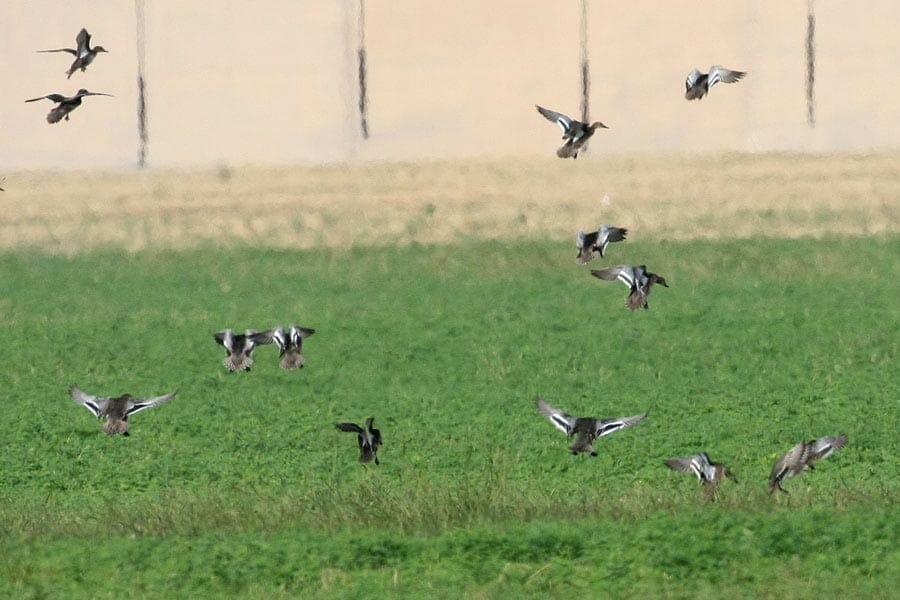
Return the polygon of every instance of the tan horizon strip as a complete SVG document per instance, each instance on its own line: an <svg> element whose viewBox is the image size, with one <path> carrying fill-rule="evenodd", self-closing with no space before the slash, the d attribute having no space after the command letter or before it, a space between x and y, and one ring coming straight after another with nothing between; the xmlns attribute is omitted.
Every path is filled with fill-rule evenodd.
<svg viewBox="0 0 900 600"><path fill-rule="evenodd" d="M226 245L236 242L279 248L339 247L346 244L449 243L466 239L505 239L522 236L574 241L578 229L590 230L605 222L629 228L629 242L651 237L678 240L700 238L767 236L794 237L896 233L900 228L900 153L864 155L764 155L596 157L572 162L546 159L498 161L471 160L349 165L218 168L191 171L153 170L141 173L47 172L5 173L7 191L0 196L5 215L0 223L0 249L34 248L67 254L99 247L118 247L133 251L149 248L187 248L210 243Z"/></svg>

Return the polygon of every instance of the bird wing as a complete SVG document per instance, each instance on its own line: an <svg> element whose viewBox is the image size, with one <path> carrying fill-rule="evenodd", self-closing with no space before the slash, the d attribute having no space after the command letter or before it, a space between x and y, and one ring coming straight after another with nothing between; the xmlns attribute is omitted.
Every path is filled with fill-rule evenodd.
<svg viewBox="0 0 900 600"><path fill-rule="evenodd" d="M229 352L233 352L233 333L229 330L224 330L213 334L214 339L221 345L225 347Z"/></svg>
<svg viewBox="0 0 900 600"><path fill-rule="evenodd" d="M70 395L75 402L83 406L92 412L96 417L100 417L105 411L109 401L109 398L93 396L85 393L76 386L70 387Z"/></svg>
<svg viewBox="0 0 900 600"><path fill-rule="evenodd" d="M602 225L598 230L598 241L594 244L598 246L601 257L605 255L606 249L611 242L618 242L624 240L627 232L627 229L620 228L607 225Z"/></svg>
<svg viewBox="0 0 900 600"><path fill-rule="evenodd" d="M570 436L575 424L576 418L550 405L542 398L538 397L536 400L536 406L540 413L549 419L553 425Z"/></svg>
<svg viewBox="0 0 900 600"><path fill-rule="evenodd" d="M279 348L282 353L284 351L286 344L283 328L277 327L272 329L252 334L249 336L254 344L255 345L263 345L275 343Z"/></svg>
<svg viewBox="0 0 900 600"><path fill-rule="evenodd" d="M89 47L91 35L83 27L76 37L76 56L81 56L86 53Z"/></svg>
<svg viewBox="0 0 900 600"><path fill-rule="evenodd" d="M311 336L315 333L315 329L309 328L300 327L293 324L290 329L291 340L293 344L299 346L300 344L300 340Z"/></svg>
<svg viewBox="0 0 900 600"><path fill-rule="evenodd" d="M602 225L599 231L601 240L605 243L622 241L626 238L627 230L626 228L621 228L608 225Z"/></svg>
<svg viewBox="0 0 900 600"><path fill-rule="evenodd" d="M698 69L694 68L688 75L685 82L686 89L690 89L695 85L702 75L702 74Z"/></svg>
<svg viewBox="0 0 900 600"><path fill-rule="evenodd" d="M66 100L66 98L60 94L52 94L39 97L26 100L25 102L33 102L41 100L46 99L50 100L54 102L62 102Z"/></svg>
<svg viewBox="0 0 900 600"><path fill-rule="evenodd" d="M596 433L595 437L601 437L615 432L621 429L635 425L646 417L648 413L646 412L636 416L611 419L598 419L595 426Z"/></svg>
<svg viewBox="0 0 900 600"><path fill-rule="evenodd" d="M346 432L364 433L363 428L358 425L354 423L346 422L342 422L340 423L336 423L336 427L340 430Z"/></svg>
<svg viewBox="0 0 900 600"><path fill-rule="evenodd" d="M620 281L630 288L634 287L634 268L628 265L621 265L601 270L592 270L591 274L603 280L610 281Z"/></svg>
<svg viewBox="0 0 900 600"><path fill-rule="evenodd" d="M597 231L587 233L579 232L579 237L581 240L581 245L578 247L583 247L587 249L591 249L595 244L596 246L600 233Z"/></svg>
<svg viewBox="0 0 900 600"><path fill-rule="evenodd" d="M126 407L125 414L126 417L146 409L157 406L166 402L175 396L177 392L173 392L161 396L144 398L134 398L129 401Z"/></svg>
<svg viewBox="0 0 900 600"><path fill-rule="evenodd" d="M64 52L72 54L73 56L77 56L77 53L75 49L63 48L59 49L40 50L36 52L41 53L47 53Z"/></svg>
<svg viewBox="0 0 900 600"><path fill-rule="evenodd" d="M683 457L665 460L664 463L671 469L686 473L695 473L693 466L695 456L689 456L687 457Z"/></svg>
<svg viewBox="0 0 900 600"><path fill-rule="evenodd" d="M710 88L715 84L719 82L728 83L732 83L738 81L746 75L746 72L743 72L730 70L720 66L711 66L708 76L708 87Z"/></svg>
<svg viewBox="0 0 900 600"><path fill-rule="evenodd" d="M536 104L537 111L547 119L558 124L561 128L564 135L568 135L572 129L573 119L561 113L546 109Z"/></svg>
<svg viewBox="0 0 900 600"><path fill-rule="evenodd" d="M828 457L834 452L843 448L846 444L848 439L845 433L838 436L826 436L816 440L811 449L810 460L820 460Z"/></svg>
<svg viewBox="0 0 900 600"><path fill-rule="evenodd" d="M577 242L576 241L579 252L576 258L579 264L585 264L591 261L594 257L594 246L596 245L598 238L598 232L590 232L586 234L582 231L579 231Z"/></svg>
<svg viewBox="0 0 900 600"><path fill-rule="evenodd" d="M257 344L254 338L259 333L255 330L251 329L246 329L244 334L235 336L236 345L240 350L249 355Z"/></svg>
<svg viewBox="0 0 900 600"><path fill-rule="evenodd" d="M800 442L779 458L775 463L770 477L770 481L774 481L782 478L788 469L793 468L800 467L805 464L809 456L811 446L806 442Z"/></svg>

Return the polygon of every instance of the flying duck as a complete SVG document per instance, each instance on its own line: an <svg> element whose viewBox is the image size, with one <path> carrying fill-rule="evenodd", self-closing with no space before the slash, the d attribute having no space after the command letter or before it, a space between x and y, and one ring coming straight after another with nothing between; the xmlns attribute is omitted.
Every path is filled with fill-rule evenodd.
<svg viewBox="0 0 900 600"><path fill-rule="evenodd" d="M550 405L543 398L537 397L536 406L539 412L550 420L552 424L565 433L568 437L577 436L574 444L568 448L573 454L588 453L592 456L598 456L592 445L595 439L608 435L622 429L635 425L647 416L647 412L635 416L609 419L597 419L590 417L574 417Z"/></svg>
<svg viewBox="0 0 900 600"><path fill-rule="evenodd" d="M354 423L346 422L337 423L336 426L339 430L346 432L354 432L358 433L358 445L360 450L359 461L362 465L374 461L376 465L380 464L377 454L378 449L382 442L380 431L372 426L375 418L371 417L365 420L365 429Z"/></svg>
<svg viewBox="0 0 900 600"><path fill-rule="evenodd" d="M602 270L591 270L592 275L606 281L620 281L630 288L629 296L626 301L626 307L633 311L639 308L649 309L647 298L654 284L659 284L669 288L664 278L654 273L647 272L645 265L636 266L620 265Z"/></svg>
<svg viewBox="0 0 900 600"><path fill-rule="evenodd" d="M96 46L90 49L90 42L91 36L84 27L78 34L76 38L76 49L66 48L37 51L42 53L59 52L65 52L73 55L76 58L67 72L67 80L75 72L80 69L83 73L87 66L91 64L99 52L109 52L101 46Z"/></svg>
<svg viewBox="0 0 900 600"><path fill-rule="evenodd" d="M113 398L100 397L87 394L74 385L70 390L70 395L74 401L88 409L97 417L106 419L102 429L109 435L121 434L128 437L129 424L128 417L140 411L157 406L166 402L177 394L174 392L161 396L146 398L134 398L128 394Z"/></svg>
<svg viewBox="0 0 900 600"><path fill-rule="evenodd" d="M736 481L735 475L723 464L711 461L707 453L702 452L696 455L670 459L663 462L669 467L674 470L687 473L692 473L697 476L700 483L705 486L717 487L724 477Z"/></svg>
<svg viewBox="0 0 900 600"><path fill-rule="evenodd" d="M564 145L557 150L557 156L561 158L570 158L577 159L578 152L598 128L609 128L599 121L589 124L575 120L563 114L535 105L538 112L550 121L558 124L563 132Z"/></svg>
<svg viewBox="0 0 900 600"><path fill-rule="evenodd" d="M773 493L777 489L787 494L781 485L784 480L799 475L806 470L813 470L813 462L826 458L836 451L845 447L848 439L846 434L841 434L837 436L827 436L814 440L800 442L775 462L769 481L769 494Z"/></svg>
<svg viewBox="0 0 900 600"><path fill-rule="evenodd" d="M578 264L585 264L593 260L598 254L602 259L605 255L607 246L612 242L617 242L625 240L628 229L616 227L609 225L601 225L597 231L586 233L579 230L576 241L578 252L576 259Z"/></svg>
<svg viewBox="0 0 900 600"><path fill-rule="evenodd" d="M249 371L253 364L252 351L264 336L251 329L247 329L244 334L234 334L231 329L227 329L213 334L214 339L226 349L226 356L223 360L224 366L230 371Z"/></svg>
<svg viewBox="0 0 900 600"><path fill-rule="evenodd" d="M702 73L696 68L691 71L688 75L685 82L685 98L688 100L697 100L702 99L713 85L719 82L728 83L733 83L743 78L747 72L736 71L730 70L720 66L712 66L707 74Z"/></svg>
<svg viewBox="0 0 900 600"><path fill-rule="evenodd" d="M96 95L113 96L109 94L89 92L88 90L81 88L73 97L66 97L60 94L51 94L26 100L25 102L32 102L47 99L58 104L51 109L47 116L47 122L53 124L58 122L63 119L69 121L69 114L81 105L83 97Z"/></svg>
<svg viewBox="0 0 900 600"><path fill-rule="evenodd" d="M278 346L281 359L280 364L281 368L289 370L303 367L305 362L301 353L303 339L315 334L314 329L297 326L296 324L291 324L287 331L280 325L257 336L258 344L274 343Z"/></svg>

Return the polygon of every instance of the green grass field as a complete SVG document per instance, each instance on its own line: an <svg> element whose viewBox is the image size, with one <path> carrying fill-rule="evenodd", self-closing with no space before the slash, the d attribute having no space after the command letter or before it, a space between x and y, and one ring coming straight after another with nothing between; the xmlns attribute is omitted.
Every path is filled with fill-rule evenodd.
<svg viewBox="0 0 900 600"><path fill-rule="evenodd" d="M624 262L644 263L667 278L671 288L654 288L649 311L626 311L624 285L598 281L575 263L571 245L530 241L305 251L249 249L83 253L70 258L20 252L0 255L5 407L0 416L4 442L0 466L0 596L20 598L441 597L890 598L900 582L900 483L897 343L900 338L900 237L886 236L843 239L762 239L618 244L592 269ZM211 333L227 326L263 328L295 321L318 331L304 346L305 370L280 371L274 346L258 348L253 372L228 374ZM615 418L651 410L646 421L598 441L599 458L569 455L565 437L533 409L538 393L573 414ZM175 400L133 417L131 437L106 437L93 417L66 395L73 383L97 395L155 395L177 389ZM768 496L766 482L775 458L804 438L847 432L850 445L801 477L785 482L789 495ZM724 482L718 503L704 502L695 478L666 470L661 460L704 450L736 471L738 483ZM333 422L370 417L383 432L382 466L363 468L357 462L355 436L337 431Z"/></svg>

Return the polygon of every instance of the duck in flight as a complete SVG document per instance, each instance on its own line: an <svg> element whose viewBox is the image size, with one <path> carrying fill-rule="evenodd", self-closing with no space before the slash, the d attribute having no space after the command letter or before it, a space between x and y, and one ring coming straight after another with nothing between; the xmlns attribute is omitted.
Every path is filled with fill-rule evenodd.
<svg viewBox="0 0 900 600"><path fill-rule="evenodd" d="M804 441L797 444L775 462L769 481L769 494L773 493L776 489L782 492L787 493L782 487L782 482L786 479L797 476L807 470L813 470L813 463L828 457L836 451L845 447L848 439L847 434L841 434L837 436L827 436L814 440Z"/></svg>
<svg viewBox="0 0 900 600"><path fill-rule="evenodd" d="M669 287L665 279L657 274L647 271L645 265L636 266L620 265L602 270L591 270L592 275L606 281L620 281L630 288L629 295L626 301L626 307L633 311L639 308L649 309L647 298L654 284L658 284L665 287Z"/></svg>
<svg viewBox="0 0 900 600"><path fill-rule="evenodd" d="M75 59L67 72L67 79L71 77L73 73L80 69L83 73L87 66L91 64L96 57L98 53L104 53L109 52L101 46L90 47L91 36L84 27L78 34L76 38L76 49L67 48L44 50L39 50L40 53L65 52L74 55Z"/></svg>
<svg viewBox="0 0 900 600"><path fill-rule="evenodd" d="M266 333L258 333L254 330L248 328L244 334L235 334L230 328L213 334L214 340L225 348L226 354L223 364L230 371L250 371L254 361L251 354L258 343L263 343Z"/></svg>
<svg viewBox="0 0 900 600"><path fill-rule="evenodd" d="M51 94L26 100L25 103L47 99L58 104L51 109L47 116L47 122L53 124L58 122L63 119L69 121L69 114L81 105L83 97L96 95L107 96L113 96L109 94L90 92L82 87L73 97L66 97L60 94Z"/></svg>
<svg viewBox="0 0 900 600"><path fill-rule="evenodd" d="M301 352L303 339L315 334L315 329L307 328L291 324L287 330L282 325L256 335L257 343L262 344L275 343L279 348L281 360L280 365L282 369L290 370L304 367L305 360Z"/></svg>
<svg viewBox="0 0 900 600"><path fill-rule="evenodd" d="M712 66L708 73L702 73L696 68L691 71L688 75L685 82L685 98L688 100L697 100L701 99L708 94L710 88L718 82L727 83L733 83L738 81L746 75L746 72L736 71L719 66Z"/></svg>
<svg viewBox="0 0 900 600"><path fill-rule="evenodd" d="M536 407L541 414L550 420L553 425L565 433L571 439L574 435L577 439L569 448L571 454L588 453L592 456L598 456L592 445L596 439L634 425L641 421L648 415L647 411L637 416L605 419L598 419L591 417L575 417L563 411L552 406L539 396L536 400Z"/></svg>
<svg viewBox="0 0 900 600"><path fill-rule="evenodd" d="M585 264L593 260L596 256L603 257L605 256L606 249L611 242L617 242L625 240L628 229L616 227L609 225L601 225L597 231L586 233L579 230L576 241L578 252L576 259L579 264Z"/></svg>
<svg viewBox="0 0 900 600"><path fill-rule="evenodd" d="M161 396L145 398L135 398L128 394L113 398L93 396L84 392L75 385L70 390L70 396L78 404L83 406L92 412L96 417L106 419L102 429L109 435L121 434L128 437L129 424L128 418L132 415L143 410L157 406L166 402L176 395L175 391Z"/></svg>
<svg viewBox="0 0 900 600"><path fill-rule="evenodd" d="M599 121L589 124L575 120L561 113L535 105L538 112L551 122L555 122L561 127L563 134L562 139L566 142L557 151L557 156L561 158L570 158L577 159L578 152L594 133L596 129L608 129L608 127Z"/></svg>
<svg viewBox="0 0 900 600"><path fill-rule="evenodd" d="M374 418L371 417L365 420L365 428L361 427L355 423L345 422L337 423L336 426L339 430L346 432L354 432L358 434L358 444L360 452L359 461L362 465L374 461L376 465L380 464L377 454L378 449L382 443L381 435L379 430L373 427Z"/></svg>

